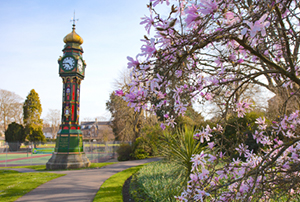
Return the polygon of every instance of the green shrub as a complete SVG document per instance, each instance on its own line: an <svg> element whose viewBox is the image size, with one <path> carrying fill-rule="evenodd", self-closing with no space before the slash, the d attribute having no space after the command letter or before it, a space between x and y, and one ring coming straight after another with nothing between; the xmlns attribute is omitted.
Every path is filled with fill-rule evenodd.
<svg viewBox="0 0 300 202"><path fill-rule="evenodd" d="M257 118L264 116L264 113L259 111L252 111L250 112L245 114L245 116L241 118L236 116L231 116L228 120L226 125L224 128L224 132L222 135L218 135L216 136L217 140L217 142L220 142L219 145L223 145L223 152L225 152L233 158L237 158L239 156L237 151L236 150L232 150L232 148L237 146L239 144L243 143L243 144L247 145L249 150L253 150L254 154L255 153L259 150L260 145L255 142L257 141L253 139L253 134L256 129L257 131L257 125L255 122ZM237 145L233 145L233 143L237 144ZM265 121L269 122L268 120Z"/></svg>
<svg viewBox="0 0 300 202"><path fill-rule="evenodd" d="M159 142L159 140L163 135L163 131L158 124L154 125L146 125L142 128L141 135L141 136L137 138L133 145L133 151L131 155L133 159L142 159L147 158L151 156L155 156L158 154L158 150L157 146Z"/></svg>
<svg viewBox="0 0 300 202"><path fill-rule="evenodd" d="M161 152L164 157L169 160L173 162L182 168L185 172L185 175L187 179L189 177L192 166L191 157L195 154L200 154L203 149L203 148L200 142L194 139L194 134L197 132L193 129L188 127L184 127L184 130L179 129L174 133L170 132L166 132L164 135L164 139L161 141L160 146Z"/></svg>
<svg viewBox="0 0 300 202"><path fill-rule="evenodd" d="M180 194L184 185L185 174L183 170L178 167L176 163L164 162L161 161L157 162L150 163L139 170L133 177L131 181L130 188L130 193L133 198L135 202L165 202L176 201L174 197L175 196Z"/></svg>
<svg viewBox="0 0 300 202"><path fill-rule="evenodd" d="M133 151L131 155L134 159L143 159L148 158L151 152L151 147L149 146L149 142L144 138L142 137L138 137L140 138L137 138L133 145Z"/></svg>
<svg viewBox="0 0 300 202"><path fill-rule="evenodd" d="M118 160L121 161L126 161L131 159L131 158L130 154L132 153L132 149L130 145L128 144L121 144L119 148L118 148L116 152L117 152L118 156Z"/></svg>
<svg viewBox="0 0 300 202"><path fill-rule="evenodd" d="M13 122L10 124L9 124L7 129L5 132L5 141L7 141L9 145L9 150L12 151L16 151L20 148L21 144L21 143L25 141L26 135L24 131L24 127L20 124Z"/></svg>

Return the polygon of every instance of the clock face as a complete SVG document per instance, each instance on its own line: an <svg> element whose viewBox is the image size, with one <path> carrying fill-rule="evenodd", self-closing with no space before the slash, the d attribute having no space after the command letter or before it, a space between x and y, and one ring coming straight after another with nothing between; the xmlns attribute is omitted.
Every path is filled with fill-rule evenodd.
<svg viewBox="0 0 300 202"><path fill-rule="evenodd" d="M62 62L62 66L64 70L70 70L74 68L75 64L75 59L72 57L68 57L64 58Z"/></svg>
<svg viewBox="0 0 300 202"><path fill-rule="evenodd" d="M77 62L78 67L78 71L81 72L83 71L83 64L81 59L80 58Z"/></svg>

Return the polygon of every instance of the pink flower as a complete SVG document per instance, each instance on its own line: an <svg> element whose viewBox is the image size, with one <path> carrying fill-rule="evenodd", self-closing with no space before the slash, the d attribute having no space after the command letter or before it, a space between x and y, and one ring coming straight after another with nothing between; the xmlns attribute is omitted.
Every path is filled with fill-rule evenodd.
<svg viewBox="0 0 300 202"><path fill-rule="evenodd" d="M247 147L248 149L248 146L243 144L242 142L239 146L240 147L235 149L239 152L239 154L240 156L248 151Z"/></svg>
<svg viewBox="0 0 300 202"><path fill-rule="evenodd" d="M207 155L208 154L204 154L203 150L200 154L193 155L192 159L191 157L191 163L192 161L193 165L192 171L196 169L197 170L199 165L202 165L200 166L204 167L204 165L206 162L205 158Z"/></svg>
<svg viewBox="0 0 300 202"><path fill-rule="evenodd" d="M245 113L251 109L250 106L251 104L252 106L252 103L246 100L245 101L236 103L236 109L233 110L236 111L238 113L238 117L244 117Z"/></svg>
<svg viewBox="0 0 300 202"><path fill-rule="evenodd" d="M147 56L147 60L148 59L156 52L155 43L155 39L153 38L151 38L149 42L149 40L140 40L146 42L146 44L141 46L142 54L140 55L144 55Z"/></svg>
<svg viewBox="0 0 300 202"><path fill-rule="evenodd" d="M142 24L146 24L145 27L146 30L148 34L150 34L150 30L151 28L154 24L154 18L153 20L152 15L151 13L150 17L148 17L146 16L140 19L144 20L140 22L141 26Z"/></svg>
<svg viewBox="0 0 300 202"><path fill-rule="evenodd" d="M226 23L230 25L232 25L238 21L239 21L239 18L235 17L234 18L234 13L233 13L230 11L229 11L225 13L225 17L227 21Z"/></svg>
<svg viewBox="0 0 300 202"><path fill-rule="evenodd" d="M206 101L207 99L208 101L213 99L212 95L210 93L206 93L205 97Z"/></svg>
<svg viewBox="0 0 300 202"><path fill-rule="evenodd" d="M175 71L175 75L177 78L181 77L182 73L182 70L177 70Z"/></svg>
<svg viewBox="0 0 300 202"><path fill-rule="evenodd" d="M209 142L208 145L209 148L212 149L213 149L214 145L215 145L214 142Z"/></svg>
<svg viewBox="0 0 300 202"><path fill-rule="evenodd" d="M203 130L195 134L194 137L200 138L200 142L203 143L205 138L206 141L210 141L210 137L213 136L207 132L209 131L205 131L205 129L203 129Z"/></svg>
<svg viewBox="0 0 300 202"><path fill-rule="evenodd" d="M135 60L131 57L128 56L127 59L129 60L128 64L127 62L128 68L136 67L140 64L139 63L137 59Z"/></svg>
<svg viewBox="0 0 300 202"><path fill-rule="evenodd" d="M191 23L193 23L199 16L198 11L197 13L198 9L193 3L192 6L188 7L187 11L186 9L187 19L186 17L185 21L188 27L192 26L191 25Z"/></svg>
<svg viewBox="0 0 300 202"><path fill-rule="evenodd" d="M265 117L263 117L263 120L261 117L255 120L257 121L255 123L259 125L258 128L261 130L266 130L267 126L265 123Z"/></svg>
<svg viewBox="0 0 300 202"><path fill-rule="evenodd" d="M125 93L121 90L116 90L115 92L117 96L123 96L124 94Z"/></svg>
<svg viewBox="0 0 300 202"><path fill-rule="evenodd" d="M240 59L236 62L239 64L244 62L244 60L242 59Z"/></svg>
<svg viewBox="0 0 300 202"><path fill-rule="evenodd" d="M150 2L155 2L153 3L153 7L154 7L160 3L163 4L164 1L166 1L166 4L169 5L169 3L170 5L169 0L150 0Z"/></svg>
<svg viewBox="0 0 300 202"><path fill-rule="evenodd" d="M203 8L198 10L205 15L208 14L213 14L218 8L218 3L217 3L213 0L201 0L199 5Z"/></svg>
<svg viewBox="0 0 300 202"><path fill-rule="evenodd" d="M265 27L267 27L271 24L270 23L269 21L265 21L265 20L267 16L267 14L264 14L260 19L253 24L252 22L246 21L245 22L250 28L250 37L254 38L253 37L257 34L257 32L261 31L262 36L265 36L266 34ZM241 33L243 35L245 35L248 29L246 28L244 28Z"/></svg>

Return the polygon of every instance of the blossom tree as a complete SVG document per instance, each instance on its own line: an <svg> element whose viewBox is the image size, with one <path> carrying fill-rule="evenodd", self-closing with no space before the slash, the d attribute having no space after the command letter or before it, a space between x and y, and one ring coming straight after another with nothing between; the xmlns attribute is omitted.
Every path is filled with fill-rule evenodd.
<svg viewBox="0 0 300 202"><path fill-rule="evenodd" d="M189 103L193 101L203 102L213 100L215 96L224 96L224 111L234 111L238 117L242 117L251 110L252 100L243 100L239 91L249 85L253 86L258 85L286 99L293 97L298 101L300 80L298 76L299 72L300 16L300 3L296 0L269 0L265 1L253 0L180 0L175 1L163 0L150 0L149 6L150 16L143 17L141 24L145 25L148 35L144 37L141 52L135 58L129 57L128 68L132 69L131 76L130 92L126 94L119 94L138 111L143 109L155 112L163 108L166 120L162 127L174 125L175 116L184 114ZM300 122L299 111L292 112L284 110L280 119L273 121L271 125L267 124L264 117L257 119L256 124L258 129L253 133L253 137L260 146L260 150L256 153L249 150L247 145L241 143L233 147L240 157L234 157L226 155L226 149L222 145L222 138L213 138L223 134L223 128L219 125L212 129L207 127L200 132L194 135L199 141L208 143L207 151L196 155L191 160L193 164L192 173L186 189L181 195L176 197L179 201L202 201L206 199L213 201L287 200L298 198L300 191L299 187L300 145L299 126ZM168 14L158 12L160 6L171 8Z"/></svg>

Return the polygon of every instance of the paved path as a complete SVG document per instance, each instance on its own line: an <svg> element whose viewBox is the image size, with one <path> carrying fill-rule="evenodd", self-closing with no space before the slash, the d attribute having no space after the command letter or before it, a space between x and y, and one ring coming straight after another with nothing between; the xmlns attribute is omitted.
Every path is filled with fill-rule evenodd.
<svg viewBox="0 0 300 202"><path fill-rule="evenodd" d="M66 176L60 177L50 181L38 187L17 200L15 201L24 202L69 202L74 201L87 202L93 201L96 194L105 180L111 176L119 172L128 168L140 165L146 163L160 160L160 158L150 158L152 159L147 159L132 161L119 162L119 163L103 167L99 169L74 170L72 171L50 171L57 173L67 174ZM32 169L18 169L18 171L23 172L32 172Z"/></svg>

